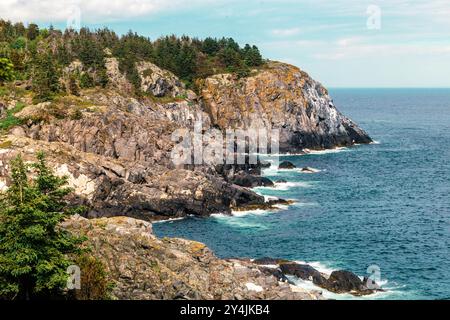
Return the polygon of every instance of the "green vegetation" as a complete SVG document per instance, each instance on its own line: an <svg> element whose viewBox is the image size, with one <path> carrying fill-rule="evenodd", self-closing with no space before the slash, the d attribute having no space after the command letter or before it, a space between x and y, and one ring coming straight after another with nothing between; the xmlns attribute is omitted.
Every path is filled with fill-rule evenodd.
<svg viewBox="0 0 450 320"><path fill-rule="evenodd" d="M73 298L77 300L100 300L111 299L110 294L113 285L108 281L107 274L105 271L105 267L102 262L92 255L86 253L76 257L75 264L80 267L81 275L81 288L73 291Z"/></svg>
<svg viewBox="0 0 450 320"><path fill-rule="evenodd" d="M83 27L80 31L68 30L62 31L51 28L41 30L36 24L30 24L26 27L21 23L13 23L0 19L0 62L0 81L11 81L12 71L18 80L33 79L33 90L35 94L35 102L51 100L54 96L65 89L70 93L77 94L77 88L105 87L108 82L105 61L108 56L115 56L119 62L119 68L133 85L136 93L140 94L140 78L136 69L136 62L143 60L149 61L164 69L171 71L190 87L195 89L194 83L211 75L224 72L233 72L240 76L247 76L253 68L262 66L264 62L257 47L246 44L242 49L232 38L207 38L203 40L187 37L166 36L153 41L130 31L121 37L107 28L92 31ZM83 70L77 75L78 79L69 79L68 88L61 88L58 80L64 69L77 59L83 63Z"/></svg>
<svg viewBox="0 0 450 320"><path fill-rule="evenodd" d="M21 111L25 106L23 103L18 102L14 108L9 110L7 110L7 114L4 118L0 119L0 132L9 130L9 129L13 127L21 124L22 122L19 118L15 117L15 114Z"/></svg>
<svg viewBox="0 0 450 320"><path fill-rule="evenodd" d="M14 76L13 65L10 59L6 58L0 58L0 85L4 83L5 82L10 81L14 79Z"/></svg>
<svg viewBox="0 0 450 320"><path fill-rule="evenodd" d="M8 190L0 195L0 298L7 299L30 299L42 297L56 297L62 295L68 279L67 267L73 263L68 259L68 255L81 253L80 247L84 239L63 231L56 226L77 209L70 209L65 197L72 191L66 187L67 178L56 177L48 167L43 153L37 153L38 162L28 165L24 163L20 155L11 162L11 176L12 182ZM30 169L35 173L35 178L31 180L29 174Z"/></svg>

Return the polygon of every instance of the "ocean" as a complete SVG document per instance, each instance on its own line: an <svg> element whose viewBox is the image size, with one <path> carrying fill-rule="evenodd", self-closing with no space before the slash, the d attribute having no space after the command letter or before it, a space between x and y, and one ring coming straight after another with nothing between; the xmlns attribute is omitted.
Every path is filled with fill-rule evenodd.
<svg viewBox="0 0 450 320"><path fill-rule="evenodd" d="M300 167L308 166L318 169L319 173L309 174L293 171L265 170L264 175L273 180L286 179L288 184L278 184L273 188L256 188L257 192L264 195L297 200L295 204L277 211L264 211L242 212L232 216L217 215L207 218L190 217L185 219L154 224L154 231L158 236L181 237L204 242L220 257L274 257L306 262L323 271L346 269L362 276L367 274L367 268L373 264L380 268L382 285L386 292L360 298L324 292L324 296L335 299L450 299L450 89L331 89L330 93L338 109L366 130L377 143L298 156L284 156L280 160L288 160ZM299 286L314 287L310 282L298 282Z"/></svg>

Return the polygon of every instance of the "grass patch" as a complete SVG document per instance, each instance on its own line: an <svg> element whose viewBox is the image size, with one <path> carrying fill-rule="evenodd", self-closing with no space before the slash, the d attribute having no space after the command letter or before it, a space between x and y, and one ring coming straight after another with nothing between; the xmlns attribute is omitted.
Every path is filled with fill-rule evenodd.
<svg viewBox="0 0 450 320"><path fill-rule="evenodd" d="M6 117L0 120L0 131L6 131L10 129L15 126L20 125L22 124L22 120L16 117L15 118L15 114L21 111L25 106L26 105L20 102L17 102L15 107L7 111Z"/></svg>
<svg viewBox="0 0 450 320"><path fill-rule="evenodd" d="M2 97L7 96L10 92L9 88L8 88L5 86L0 86L0 97Z"/></svg>

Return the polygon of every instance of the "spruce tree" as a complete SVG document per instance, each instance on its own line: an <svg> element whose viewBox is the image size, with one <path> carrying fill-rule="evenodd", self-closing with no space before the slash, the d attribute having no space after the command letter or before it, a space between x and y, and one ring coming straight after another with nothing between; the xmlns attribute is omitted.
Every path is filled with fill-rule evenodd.
<svg viewBox="0 0 450 320"><path fill-rule="evenodd" d="M39 102L48 101L52 99L54 95L59 89L59 81L56 67L55 66L55 61L52 56L52 55L48 53L44 53L38 57L35 62L35 68L33 78L33 88L36 94L34 98L34 102Z"/></svg>
<svg viewBox="0 0 450 320"><path fill-rule="evenodd" d="M13 69L14 67L12 63L9 59L5 58L0 58L0 85L1 85L5 82L10 81L14 79L14 73Z"/></svg>
<svg viewBox="0 0 450 320"><path fill-rule="evenodd" d="M75 211L69 208L65 198L72 190L66 187L67 178L56 177L46 164L43 152L37 154L38 161L30 165L25 165L20 155L11 162L11 184L7 191L0 194L0 299L31 299L41 297L49 298L59 296L67 283L67 268L71 263L66 255L79 253L82 240L58 228L58 224ZM33 180L28 177L29 170L33 170L36 176Z"/></svg>

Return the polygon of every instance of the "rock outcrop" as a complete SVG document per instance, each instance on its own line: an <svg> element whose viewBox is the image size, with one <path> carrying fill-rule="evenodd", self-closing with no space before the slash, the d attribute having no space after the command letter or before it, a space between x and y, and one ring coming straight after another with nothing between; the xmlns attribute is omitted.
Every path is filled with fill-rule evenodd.
<svg viewBox="0 0 450 320"><path fill-rule="evenodd" d="M89 240L87 244L92 248L92 254L101 260L105 266L109 279L113 284L113 296L119 299L145 300L152 299L257 299L312 300L322 299L321 293L307 291L284 282L280 282L275 276L262 272L259 266L248 261L234 259L226 260L219 259L202 243L180 239L163 238L159 239L152 234L151 223L127 217L121 217L94 219L89 220L75 215L63 223L62 228L79 235L86 235Z"/></svg>
<svg viewBox="0 0 450 320"><path fill-rule="evenodd" d="M202 95L204 99L205 109L211 117L211 122L222 129L259 127L280 129L280 152L301 152L304 148L320 149L351 145L355 143L368 143L372 141L368 135L354 123L338 111L327 91L321 84L311 78L308 74L296 67L287 64L271 61L265 69L249 77L240 79L230 74L222 74L213 76L205 80L202 89Z"/></svg>
<svg viewBox="0 0 450 320"><path fill-rule="evenodd" d="M266 203L264 198L248 189L257 186L272 186L273 182L260 176L261 168L270 164L210 165L174 165L170 156L175 144L171 134L178 129L184 129L189 135L196 121L201 117L204 131L210 128L247 128L251 126L264 126L281 129L281 151L294 152L303 148L324 148L371 141L365 133L336 110L325 89L302 71L290 65L271 62L263 69L246 78L237 79L230 75L218 75L205 79L200 96L187 89L173 74L147 62L137 64L143 91L154 98L144 97L138 99L132 96L130 84L120 71L116 57L108 57L106 63L110 83L108 88L83 90L78 97L69 96L33 106L28 95L13 101L28 105L15 115L24 124L11 130L2 140L0 179L6 187L7 163L16 153L23 152L30 161L37 150L47 151L50 161L58 173L67 175L76 192L76 202L87 206L89 217L124 215L150 220L196 215L205 216L215 212L230 213L232 209L273 207L274 203ZM72 69L80 69L79 62ZM0 101L5 106L12 103Z"/></svg>
<svg viewBox="0 0 450 320"><path fill-rule="evenodd" d="M313 267L307 264L302 264L295 262L282 259L264 258L252 260L253 263L260 265L270 266L270 274L283 279L287 279L288 282L295 283L286 276L293 276L302 280L310 281L317 286L334 293L349 293L356 296L370 295L378 291L385 291L377 284L372 282L369 289L367 285L367 278L362 279L352 272L345 270L338 270L334 271L330 274L327 274L320 272ZM265 273L269 273L266 269Z"/></svg>

